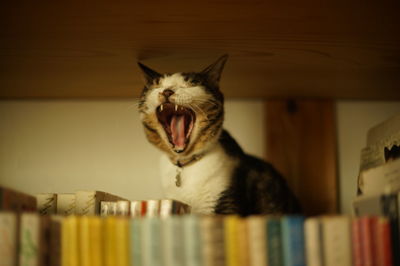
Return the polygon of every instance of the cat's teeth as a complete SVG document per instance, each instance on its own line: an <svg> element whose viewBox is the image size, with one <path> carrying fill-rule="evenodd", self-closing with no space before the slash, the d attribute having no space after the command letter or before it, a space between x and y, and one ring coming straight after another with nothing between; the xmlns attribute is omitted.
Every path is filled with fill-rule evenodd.
<svg viewBox="0 0 400 266"><path fill-rule="evenodd" d="M160 110L163 111L163 105L161 103Z"/></svg>
<svg viewBox="0 0 400 266"><path fill-rule="evenodd" d="M175 105L175 111L178 111L178 105Z"/></svg>

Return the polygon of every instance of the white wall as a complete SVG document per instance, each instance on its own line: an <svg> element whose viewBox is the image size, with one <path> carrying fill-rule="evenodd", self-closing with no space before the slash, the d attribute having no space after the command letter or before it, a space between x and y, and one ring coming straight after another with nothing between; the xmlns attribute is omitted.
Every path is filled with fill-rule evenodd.
<svg viewBox="0 0 400 266"><path fill-rule="evenodd" d="M79 189L96 189L108 191L133 199L158 198L163 196L158 177L158 164L159 152L145 140L136 109L136 102L127 100L87 101L72 100L52 101L0 101L0 183L33 194L41 192L72 192ZM338 101L337 106L339 166L341 205L342 212L349 213L351 200L355 195L360 155L361 149L365 146L368 129L395 114L400 112L400 102L370 102ZM246 151L262 157L264 152L265 145L263 136L265 131L263 105L261 101L228 100L226 104L226 126Z"/></svg>
<svg viewBox="0 0 400 266"><path fill-rule="evenodd" d="M133 199L161 198L162 194L158 174L159 151L146 141L136 109L137 103L129 100L85 101L74 100L50 101L0 101L0 184L33 194L44 192L71 192L81 189L96 189L110 192ZM262 101L226 101L226 127L239 142L245 150L259 156L263 156L264 116Z"/></svg>
<svg viewBox="0 0 400 266"><path fill-rule="evenodd" d="M340 179L340 200L341 212L351 214L351 201L356 196L357 178L359 171L361 149L366 146L367 132L370 128L378 124L396 114L400 114L400 102L372 102L338 101L337 106L338 136L339 175Z"/></svg>

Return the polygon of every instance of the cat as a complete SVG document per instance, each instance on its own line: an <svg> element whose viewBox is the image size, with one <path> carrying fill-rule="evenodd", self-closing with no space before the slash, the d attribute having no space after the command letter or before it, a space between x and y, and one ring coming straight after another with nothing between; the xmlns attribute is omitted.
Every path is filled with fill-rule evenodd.
<svg viewBox="0 0 400 266"><path fill-rule="evenodd" d="M164 153L161 160L161 173L162 183L167 197L183 202L191 206L193 213L206 214L234 214L245 216L256 214L279 214L300 213L301 209L297 199L281 175L268 163L245 153L231 135L223 128L224 114L224 97L219 88L220 77L228 56L224 55L215 62L200 72L187 72L168 74L161 74L138 61L138 64L143 74L145 85L139 100L139 113L147 139Z"/></svg>

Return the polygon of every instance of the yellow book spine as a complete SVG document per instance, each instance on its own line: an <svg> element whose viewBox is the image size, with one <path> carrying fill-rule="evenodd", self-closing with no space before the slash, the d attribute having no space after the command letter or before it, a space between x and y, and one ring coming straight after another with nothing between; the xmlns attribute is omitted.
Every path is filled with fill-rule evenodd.
<svg viewBox="0 0 400 266"><path fill-rule="evenodd" d="M239 217L235 216L231 215L233 216L229 216L225 217L224 222L225 245L226 266L241 266L240 263L239 251L238 234L238 229Z"/></svg>
<svg viewBox="0 0 400 266"><path fill-rule="evenodd" d="M117 243L116 224L117 218L112 216L110 216L105 219L104 223L105 223L104 231L105 235L104 242L104 265L107 266L116 266L117 256Z"/></svg>
<svg viewBox="0 0 400 266"><path fill-rule="evenodd" d="M80 259L80 266L91 266L91 256L90 247L91 243L90 238L90 230L89 217L87 216L83 216L79 218L79 236L78 234L80 247L79 249L80 255L79 257Z"/></svg>
<svg viewBox="0 0 400 266"><path fill-rule="evenodd" d="M89 248L90 249L91 259L91 266L103 266L104 257L103 256L104 252L103 245L104 240L103 235L103 219L99 217L96 217L92 216L94 217L89 217L89 230L90 242L91 244Z"/></svg>
<svg viewBox="0 0 400 266"><path fill-rule="evenodd" d="M62 250L61 260L62 266L79 266L79 259L78 226L78 218L75 216L69 216L62 220L62 243L61 252Z"/></svg>
<svg viewBox="0 0 400 266"><path fill-rule="evenodd" d="M121 266L128 266L130 265L129 254L129 235L130 237L128 219L127 219L123 217L120 217L116 219L116 241L117 245L116 250L117 254L116 255L116 265Z"/></svg>

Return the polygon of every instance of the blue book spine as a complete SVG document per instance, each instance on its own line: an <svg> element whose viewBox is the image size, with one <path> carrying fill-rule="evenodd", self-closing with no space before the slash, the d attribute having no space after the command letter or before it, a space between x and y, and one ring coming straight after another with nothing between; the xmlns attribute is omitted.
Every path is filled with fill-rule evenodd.
<svg viewBox="0 0 400 266"><path fill-rule="evenodd" d="M286 216L282 218L281 223L282 241L284 266L306 266L305 260L304 221L304 217L300 216Z"/></svg>
<svg viewBox="0 0 400 266"><path fill-rule="evenodd" d="M278 218L268 218L266 223L267 243L268 265L271 266L283 266L282 247L281 230L281 226L280 219Z"/></svg>

